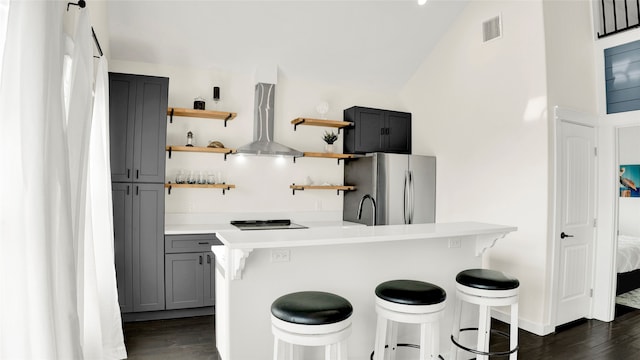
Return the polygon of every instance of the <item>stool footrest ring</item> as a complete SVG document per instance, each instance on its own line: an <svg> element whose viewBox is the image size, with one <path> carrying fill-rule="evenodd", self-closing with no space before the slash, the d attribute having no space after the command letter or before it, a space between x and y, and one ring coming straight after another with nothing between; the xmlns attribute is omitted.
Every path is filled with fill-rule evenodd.
<svg viewBox="0 0 640 360"><path fill-rule="evenodd" d="M458 347L463 350L477 355L496 356L507 356L515 352L519 349L519 345L513 349L505 351L498 351L494 352L488 351L486 352L475 349L470 348L458 343L456 339L451 334L451 342ZM509 338L509 334L502 331L491 329L490 332L504 337ZM461 334L464 331L478 331L478 328L464 328L459 330Z"/></svg>
<svg viewBox="0 0 640 360"><path fill-rule="evenodd" d="M420 347L420 346L416 344L412 344L400 343L396 345L398 346L396 347L410 347L419 349ZM370 356L370 360L373 360L374 355L375 351L372 351L371 355ZM438 358L442 360L444 360L445 359L441 356L443 355L438 355ZM385 345L385 349L389 347L388 345Z"/></svg>

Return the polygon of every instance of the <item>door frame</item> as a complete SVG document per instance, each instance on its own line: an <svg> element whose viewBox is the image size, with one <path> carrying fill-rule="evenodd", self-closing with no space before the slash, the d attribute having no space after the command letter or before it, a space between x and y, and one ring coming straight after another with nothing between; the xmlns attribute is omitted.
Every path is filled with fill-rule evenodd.
<svg viewBox="0 0 640 360"><path fill-rule="evenodd" d="M553 177L551 226L549 228L548 238L550 239L548 250L551 261L550 260L551 269L548 280L551 285L551 289L548 300L550 307L548 322L550 332L555 331L557 316L557 305L559 298L559 288L560 280L558 277L560 273L559 234L561 210L560 208L562 203L560 191L561 187L559 174L561 173L560 164L561 164L560 153L560 127L562 122L566 122L593 128L595 146L598 147L597 117L586 114L563 107L554 106L553 133ZM594 227L594 233L592 251L592 257L591 284L593 290L595 285L596 252L597 232ZM594 214L598 215L598 167L596 158L596 166L594 166ZM592 296L588 317L592 319L594 308L594 297Z"/></svg>

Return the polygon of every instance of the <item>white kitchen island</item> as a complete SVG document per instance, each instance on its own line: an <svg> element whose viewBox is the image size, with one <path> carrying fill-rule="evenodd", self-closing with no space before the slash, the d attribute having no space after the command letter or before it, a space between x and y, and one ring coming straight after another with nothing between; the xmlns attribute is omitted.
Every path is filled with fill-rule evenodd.
<svg viewBox="0 0 640 360"><path fill-rule="evenodd" d="M311 290L332 292L348 299L353 305L353 331L348 342L349 359L360 360L369 359L374 343L376 317L374 303L374 289L381 282L394 279L411 279L431 282L444 288L447 293L447 308L441 327L441 353L448 354L455 288L455 275L463 269L481 267L483 252L508 233L516 230L516 227L470 222L457 223L340 227L324 227L290 230L220 231L216 235L224 245L211 246L216 258L216 346L222 360L249 360L272 359L273 341L270 324L270 305L276 298L290 292ZM417 343L417 331L408 332L400 329L399 342ZM304 359L322 358L320 350L304 348ZM408 348L407 353L416 351Z"/></svg>

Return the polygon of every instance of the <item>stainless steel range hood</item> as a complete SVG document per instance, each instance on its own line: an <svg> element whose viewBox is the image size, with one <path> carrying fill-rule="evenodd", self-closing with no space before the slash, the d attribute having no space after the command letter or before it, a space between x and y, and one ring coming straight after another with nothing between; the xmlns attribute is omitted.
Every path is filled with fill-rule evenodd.
<svg viewBox="0 0 640 360"><path fill-rule="evenodd" d="M301 157L304 153L273 141L275 84L261 83L257 83L255 90L254 123L254 141L241 147L237 148L236 152L242 154L247 154L269 156L288 156Z"/></svg>

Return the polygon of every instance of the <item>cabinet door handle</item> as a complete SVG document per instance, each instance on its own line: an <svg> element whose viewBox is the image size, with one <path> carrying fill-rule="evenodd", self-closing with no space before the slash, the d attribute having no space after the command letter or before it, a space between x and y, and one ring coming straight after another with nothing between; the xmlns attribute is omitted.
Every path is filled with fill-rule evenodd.
<svg viewBox="0 0 640 360"><path fill-rule="evenodd" d="M390 128L386 128L386 135L390 135Z"/></svg>
<svg viewBox="0 0 640 360"><path fill-rule="evenodd" d="M209 245L209 243L207 242L198 242L199 245Z"/></svg>
<svg viewBox="0 0 640 360"><path fill-rule="evenodd" d="M380 135L384 135L385 133L385 128L381 128Z"/></svg>
<svg viewBox="0 0 640 360"><path fill-rule="evenodd" d="M131 178L130 177L130 169L127 169L127 179Z"/></svg>
<svg viewBox="0 0 640 360"><path fill-rule="evenodd" d="M129 195L130 193L130 186L128 185L127 184L126 195Z"/></svg>
<svg viewBox="0 0 640 360"><path fill-rule="evenodd" d="M201 266L203 262L203 258L201 254L199 257L199 263Z"/></svg>
<svg viewBox="0 0 640 360"><path fill-rule="evenodd" d="M136 186L136 196L139 195L139 186Z"/></svg>
<svg viewBox="0 0 640 360"><path fill-rule="evenodd" d="M211 264L211 257L208 253L207 258L207 263L210 264Z"/></svg>
<svg viewBox="0 0 640 360"><path fill-rule="evenodd" d="M139 179L139 169L137 169L136 172L136 179Z"/></svg>

